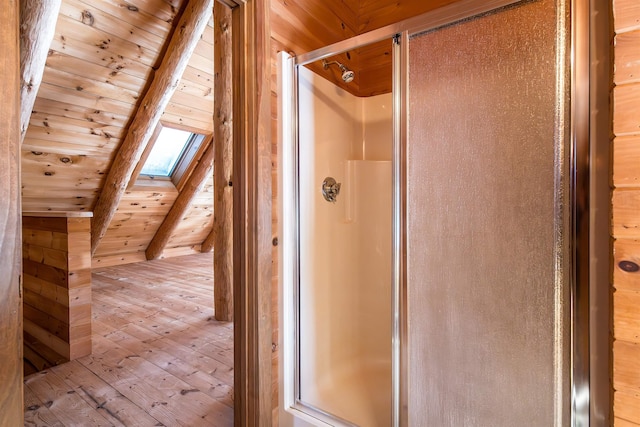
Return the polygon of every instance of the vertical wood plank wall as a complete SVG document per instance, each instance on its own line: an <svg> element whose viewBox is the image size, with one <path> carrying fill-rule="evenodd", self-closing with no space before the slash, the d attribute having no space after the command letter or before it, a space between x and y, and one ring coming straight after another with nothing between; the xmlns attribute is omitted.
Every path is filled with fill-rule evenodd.
<svg viewBox="0 0 640 427"><path fill-rule="evenodd" d="M640 273L638 269L640 265L640 3L636 0L613 0L615 39L614 58L613 121L613 218L612 235L614 239L613 304L613 378L614 398L613 409L616 426L640 425Z"/></svg>
<svg viewBox="0 0 640 427"><path fill-rule="evenodd" d="M23 271L24 293L24 357L39 370L87 355L91 353L91 292L90 213L82 212L75 212L54 217L40 216L28 213L23 213Z"/></svg>

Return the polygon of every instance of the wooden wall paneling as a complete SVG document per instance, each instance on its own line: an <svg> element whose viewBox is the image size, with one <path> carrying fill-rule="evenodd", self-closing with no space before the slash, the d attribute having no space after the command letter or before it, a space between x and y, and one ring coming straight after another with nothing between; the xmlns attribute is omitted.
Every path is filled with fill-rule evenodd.
<svg viewBox="0 0 640 427"><path fill-rule="evenodd" d="M138 75L144 73L148 67L154 67L157 61L161 46L156 46L152 48L143 48L130 39L121 37L111 33L109 29L105 29L83 24L81 20L62 14L58 19L59 23L52 43L51 48L97 64L113 64L119 71L127 73L136 71ZM141 64L136 67L135 62Z"/></svg>
<svg viewBox="0 0 640 427"><path fill-rule="evenodd" d="M136 54L136 50L131 50L127 43L116 38L111 39L109 34L103 33L95 35L92 40L77 40L73 37L81 38L83 33L76 32L83 29L82 24L78 24L73 21L64 23L64 17L60 17L61 27L65 28L64 34L56 34L51 44L52 55L64 54L98 66L104 66L119 74L125 74L135 77L145 79L149 78L152 74L153 59L147 54ZM107 45L102 41L106 39L110 40ZM77 27L75 31L70 27Z"/></svg>
<svg viewBox="0 0 640 427"><path fill-rule="evenodd" d="M636 113L640 108L640 83L627 84L619 85L614 88L614 132L616 136L621 136L640 133L640 115Z"/></svg>
<svg viewBox="0 0 640 427"><path fill-rule="evenodd" d="M38 96L42 98L54 101L63 102L96 110L100 110L110 112L114 112L118 114L128 116L134 111L135 107L133 104L114 99L102 98L99 95L85 94L75 88L71 89L49 84L46 80L47 76L45 72L45 77L40 89ZM26 136L29 137L29 131Z"/></svg>
<svg viewBox="0 0 640 427"><path fill-rule="evenodd" d="M616 332L616 337L620 340L640 344L640 316L637 315L637 311L640 306L640 291L629 291L618 289L614 294L614 301L613 305L616 315L614 321L614 328Z"/></svg>
<svg viewBox="0 0 640 427"><path fill-rule="evenodd" d="M187 95L205 99L208 101L211 100L211 107L213 104L213 95L212 84L211 82L206 85L202 84L196 80L197 81L183 77L180 83L178 88L177 93L182 93Z"/></svg>
<svg viewBox="0 0 640 427"><path fill-rule="evenodd" d="M168 204L165 211L158 213L147 213L135 211L126 213L118 212L114 217L112 224L104 238L102 243L94 255L102 258L106 255L119 254L124 254L128 252L136 252L145 250L163 219L172 204Z"/></svg>
<svg viewBox="0 0 640 427"><path fill-rule="evenodd" d="M191 59L190 64L194 69L207 73L213 71L213 62L210 56L206 57L198 54L193 54Z"/></svg>
<svg viewBox="0 0 640 427"><path fill-rule="evenodd" d="M613 146L613 160L615 167L613 173L613 178L616 188L629 187L640 188L640 170L638 166L640 163L640 150L637 148L640 147L640 135L625 137L617 137Z"/></svg>
<svg viewBox="0 0 640 427"><path fill-rule="evenodd" d="M614 243L614 262L613 277L614 285L617 290L627 290L632 291L640 288L640 274L634 270L632 264L630 271L623 270L623 266L630 262L640 265L640 239L622 238L617 238Z"/></svg>
<svg viewBox="0 0 640 427"><path fill-rule="evenodd" d="M24 299L24 324L26 356L30 363L38 369L90 354L91 350L91 269L90 246L90 214L40 213L23 216L23 274L25 286Z"/></svg>
<svg viewBox="0 0 640 427"><path fill-rule="evenodd" d="M173 28L171 22L157 17L153 14L134 5L127 6L115 1L104 1L98 2L87 0L79 0L76 5L86 8L92 7L105 14L111 19L115 19L121 23L120 26L124 27L124 31L132 35L138 32L150 33L159 37L163 40L168 37Z"/></svg>
<svg viewBox="0 0 640 427"><path fill-rule="evenodd" d="M132 122L127 135L114 162L106 179L106 183L94 209L94 219L92 233L92 252L94 252L105 233L114 214L133 170L163 112L175 90L194 48L206 26L212 11L213 4L212 0L191 0L182 16L175 32L171 39L166 55L156 74L152 83L141 104L142 108L138 112Z"/></svg>
<svg viewBox="0 0 640 427"><path fill-rule="evenodd" d="M120 127L125 126L128 121L128 116L111 111L107 112L95 109L87 109L86 107L54 100L38 97L34 106L34 115L41 115L45 117L54 116L78 120L88 122L90 127L93 123L96 126L104 125Z"/></svg>
<svg viewBox="0 0 640 427"><path fill-rule="evenodd" d="M162 48L166 36L157 35L137 26L130 24L127 19L122 16L114 16L97 8L108 4L108 2L90 2L91 4L84 3L77 0L65 0L61 6L60 13L85 25L121 38L137 45L140 52L148 49L155 52L159 52ZM169 25L167 29L167 35L171 27Z"/></svg>
<svg viewBox="0 0 640 427"><path fill-rule="evenodd" d="M347 39L356 35L357 30L355 26L356 22L352 10L346 6L346 2L338 5L336 1L329 3L320 1L298 2L289 2L282 0L273 0L271 4L271 11L274 24L273 31L278 32L287 32L291 34L297 32L296 36L308 38L309 42L305 47L310 47L309 51L338 41ZM276 24L282 19L289 24L281 27ZM309 35L301 35L302 31Z"/></svg>
<svg viewBox="0 0 640 427"><path fill-rule="evenodd" d="M84 134L43 126L30 126L28 138L38 140L66 142L69 144L75 144L79 146L79 151L83 150L82 146L88 145L100 148L112 149L116 147L121 139L106 133L98 134L98 131L87 129Z"/></svg>
<svg viewBox="0 0 640 427"><path fill-rule="evenodd" d="M620 34L631 31L640 29L640 21L637 16L640 16L640 4L634 0L617 0L612 2L614 10L614 27L616 34Z"/></svg>
<svg viewBox="0 0 640 427"><path fill-rule="evenodd" d="M45 132L50 131L49 128L54 131L59 130L78 133L82 135L86 134L105 137L109 136L120 140L124 135L123 124L116 125L115 123L103 124L86 120L70 118L49 113L40 113L36 111L31 115L31 125L45 127ZM100 166L106 167L105 164Z"/></svg>
<svg viewBox="0 0 640 427"><path fill-rule="evenodd" d="M614 386L616 390L626 392L633 395L640 393L640 387L637 386L640 384L640 370L637 369L637 361L640 360L640 344L621 340L616 340L613 345L614 361Z"/></svg>
<svg viewBox="0 0 640 427"><path fill-rule="evenodd" d="M21 45L20 54L21 76L21 140L24 139L33 107L42 78L49 49L54 33L61 2L61 0L51 0L49 1L24 1L20 3L20 39Z"/></svg>
<svg viewBox="0 0 640 427"><path fill-rule="evenodd" d="M615 237L640 237L640 188L617 188L613 193L613 232Z"/></svg>
<svg viewBox="0 0 640 427"><path fill-rule="evenodd" d="M212 94L206 94L196 95L186 92L187 91L176 90L172 98L172 103L178 104L186 106L190 106L194 109L199 110L204 114L209 113L213 110L213 98Z"/></svg>
<svg viewBox="0 0 640 427"><path fill-rule="evenodd" d="M640 406L638 403L639 400L637 394L631 394L624 392L617 392L614 396L613 409L614 407L614 413L617 414L614 423L615 427L634 427L640 424L640 419L637 415L640 411Z"/></svg>
<svg viewBox="0 0 640 427"><path fill-rule="evenodd" d="M231 84L233 79L232 54L233 50L232 35L232 14L228 8L217 2L214 6L214 30L215 96L214 122L215 130L214 174L214 218L211 245L214 249L214 312L217 320L226 321L233 321L233 181L233 89Z"/></svg>
<svg viewBox="0 0 640 427"><path fill-rule="evenodd" d="M185 114L179 112L173 115L171 106L168 106L167 111L166 109L162 116L162 121L168 124L186 126L191 128L195 128L199 129L204 133L213 133L213 126L211 121L206 121L196 120L191 118L189 113Z"/></svg>
<svg viewBox="0 0 640 427"><path fill-rule="evenodd" d="M20 182L20 109L19 4L17 0L5 1L0 11L0 44L4 52L0 57L0 71L3 77L0 81L0 93L4 101L0 104L0 195L0 270L4 279L0 282L0 335L3 339L0 345L0 401L0 425L23 425L22 338L21 255Z"/></svg>
<svg viewBox="0 0 640 427"><path fill-rule="evenodd" d="M168 1L162 0L137 0L135 6L135 7L144 12L168 23L172 23L177 16L185 0L172 0ZM125 7L125 5L118 2L112 1L121 7Z"/></svg>
<svg viewBox="0 0 640 427"><path fill-rule="evenodd" d="M387 0L362 0L359 2L358 15L358 34L360 34L415 16L425 13L458 1L459 0L440 0L422 1L390 2Z"/></svg>
<svg viewBox="0 0 640 427"><path fill-rule="evenodd" d="M640 290L640 217L640 171L639 167L640 151L640 72L640 4L632 0L616 0L613 5L615 37L614 48L613 129L615 138L613 144L613 213L612 236L614 240L613 293L613 380L614 396L613 401L614 425L618 427L640 425L640 377L638 373L638 359L640 355L640 311L638 307Z"/></svg>
<svg viewBox="0 0 640 427"><path fill-rule="evenodd" d="M184 72L183 79L193 83L201 85L202 87L212 88L213 82L213 70L208 73L203 72L194 68L195 67L188 66Z"/></svg>
<svg viewBox="0 0 640 427"><path fill-rule="evenodd" d="M53 69L73 74L79 74L88 79L110 84L118 87L139 93L146 84L146 77L150 71L148 67L145 72L135 75L132 73L125 73L109 67L105 63L98 64L72 56L62 52L51 49L46 61L48 69Z"/></svg>
<svg viewBox="0 0 640 427"><path fill-rule="evenodd" d="M619 34L616 38L615 45L616 66L614 83L617 85L629 83L636 83L640 82L640 59L636 51L640 43L640 28L639 30Z"/></svg>
<svg viewBox="0 0 640 427"><path fill-rule="evenodd" d="M95 95L99 97L118 101L132 105L135 105L139 97L142 88L138 86L137 90L133 90L118 86L113 84L92 79L85 75L81 76L75 73L52 68L48 68L45 82L49 84L62 87L70 87L84 95Z"/></svg>
<svg viewBox="0 0 640 427"><path fill-rule="evenodd" d="M165 110L165 114L163 116L163 121L170 121L165 117L168 115L178 116L183 124L186 126L195 127L199 129L212 128L211 112L201 109L197 109L187 105L183 105L170 101ZM191 125L187 124L190 121L201 124Z"/></svg>
<svg viewBox="0 0 640 427"><path fill-rule="evenodd" d="M97 253L93 256L92 261L92 268L109 267L119 265L132 263L146 261L144 250L137 252L129 252L121 254L101 255Z"/></svg>

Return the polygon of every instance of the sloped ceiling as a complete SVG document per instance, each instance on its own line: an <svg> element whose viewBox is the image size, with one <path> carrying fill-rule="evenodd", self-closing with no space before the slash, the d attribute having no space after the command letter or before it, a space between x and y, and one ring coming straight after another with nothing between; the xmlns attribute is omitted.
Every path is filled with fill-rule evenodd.
<svg viewBox="0 0 640 427"><path fill-rule="evenodd" d="M105 177L138 107L162 58L186 0L62 0L54 38L50 48L43 79L23 145L22 156L22 202L24 211L91 211L104 184ZM272 51L285 50L300 54L448 4L455 0L271 0ZM177 197L180 188L151 181L130 188L121 200L116 214L94 254L94 265L108 265L145 259L144 252ZM209 22L178 87L161 119L164 124L206 134L213 133L213 23ZM381 43L336 57L356 72L356 81L345 88L360 96L388 92L390 88L391 62L390 43ZM213 182L209 179L171 237L162 256L168 256L199 251L200 245L211 232L213 220ZM317 72L342 84L336 69L323 70L320 64L314 64Z"/></svg>
<svg viewBox="0 0 640 427"><path fill-rule="evenodd" d="M117 149L124 138L138 104L159 64L186 0L132 0L127 2L110 0L63 0L41 85L23 145L22 160L22 202L24 211L91 211ZM176 187L150 181L147 185L135 186L126 193L106 234L96 251L96 258L114 261L142 259L144 251L178 194ZM210 135L213 127L213 28L210 22L192 57L180 83L161 119L163 124ZM211 230L213 218L212 180L210 179L174 234L180 234L168 246L168 253L174 248L184 247L195 251Z"/></svg>
<svg viewBox="0 0 640 427"><path fill-rule="evenodd" d="M299 55L385 26L438 8L459 0L297 0L271 0L272 41L274 51L287 51ZM338 55L331 59L339 61L355 72L355 80L347 85L340 79L341 73L335 66L325 70L320 63L309 64L309 68L357 96L368 96L390 92L391 88L391 40L378 43Z"/></svg>

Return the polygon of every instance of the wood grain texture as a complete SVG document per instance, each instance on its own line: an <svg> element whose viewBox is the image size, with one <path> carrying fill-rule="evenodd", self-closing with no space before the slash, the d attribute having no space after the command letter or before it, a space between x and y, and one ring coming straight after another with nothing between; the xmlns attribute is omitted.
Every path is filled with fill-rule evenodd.
<svg viewBox="0 0 640 427"><path fill-rule="evenodd" d="M613 110L614 114L613 123L613 130L616 136L620 136L636 134L640 134L640 114L637 112L640 111L640 83L634 83L630 84L626 84L615 87L613 93Z"/></svg>
<svg viewBox="0 0 640 427"><path fill-rule="evenodd" d="M233 100L232 33L232 14L230 9L216 1L214 8L214 58L215 64L214 85L215 90L214 119L215 134L214 165L214 224L211 233L203 243L202 252L208 252L214 248L214 263L216 267L214 271L214 303L216 319L223 321L233 321Z"/></svg>
<svg viewBox="0 0 640 427"><path fill-rule="evenodd" d="M640 4L634 0L618 0L612 1L614 20L614 27L616 34L620 34L626 32L640 29Z"/></svg>
<svg viewBox="0 0 640 427"><path fill-rule="evenodd" d="M640 188L632 187L634 188L622 188L614 190L612 199L613 203L613 235L616 239L620 237L627 238L633 238L640 237L640 208Z"/></svg>
<svg viewBox="0 0 640 427"><path fill-rule="evenodd" d="M233 424L233 367L229 356L233 351L233 324L216 321L213 316L213 263L210 254L199 255L97 269L93 274L95 339L93 355L26 377L25 425L112 425L116 426L191 425L229 426Z"/></svg>
<svg viewBox="0 0 640 427"><path fill-rule="evenodd" d="M133 171L161 116L175 91L190 58L212 14L213 0L190 0L172 37L161 65L155 74L150 87L143 99L108 174L100 196L94 208L94 219L92 227L92 253L94 253L100 241L105 234L113 217Z"/></svg>
<svg viewBox="0 0 640 427"><path fill-rule="evenodd" d="M640 239L619 238L614 241L614 259L613 280L614 288L618 290L635 290L640 289L640 272L626 271L621 268L621 263L626 262L631 262L640 265Z"/></svg>
<svg viewBox="0 0 640 427"><path fill-rule="evenodd" d="M250 0L233 10L234 56L234 91L234 98L243 100L234 104L234 140L242 142L234 146L234 239L238 244L234 246L234 292L235 352L234 363L236 371L235 383L235 426L272 426L272 397L271 264L271 199L270 70L269 47L270 33L269 4L261 0Z"/></svg>
<svg viewBox="0 0 640 427"><path fill-rule="evenodd" d="M23 221L24 307L25 359L36 368L40 369L87 355L91 352L91 300L90 213L47 213L42 217L37 217L31 212Z"/></svg>
<svg viewBox="0 0 640 427"><path fill-rule="evenodd" d="M612 202L613 218L611 235L614 239L613 270L613 333L615 340L613 347L613 386L614 390L613 411L616 426L640 425L640 378L638 374L638 344L640 333L640 311L638 307L638 293L640 289L640 273L635 271L633 266L640 265L640 224L640 170L639 166L640 152L640 74L640 4L632 0L618 0L612 3L615 35L614 51L615 67L613 97L613 130L615 137L613 144L613 181Z"/></svg>
<svg viewBox="0 0 640 427"><path fill-rule="evenodd" d="M616 85L640 82L640 29L637 30L619 34L615 38L615 67L614 82Z"/></svg>
<svg viewBox="0 0 640 427"><path fill-rule="evenodd" d="M60 10L61 0L31 0L20 2L20 37L21 47L20 54L21 76L21 143L24 138L44 71L50 45L53 38L59 10Z"/></svg>
<svg viewBox="0 0 640 427"><path fill-rule="evenodd" d="M0 335L2 339L0 348L0 425L23 425L22 400L22 307L21 260L20 177L20 94L19 90L20 80L19 39L19 1L9 0L0 9L0 44L4 52L0 57L0 71L3 77L0 81L0 93L4 101L0 104L0 270L4 279L0 282Z"/></svg>
<svg viewBox="0 0 640 427"><path fill-rule="evenodd" d="M626 188L640 188L640 168L637 167L640 163L640 134L624 137L616 137L613 146L613 186L616 188L628 187Z"/></svg>
<svg viewBox="0 0 640 427"><path fill-rule="evenodd" d="M613 297L613 305L616 315L613 323L614 333L614 337L618 340L625 341L631 343L640 344L640 313L638 313L638 307L640 307L640 288L637 290L616 290Z"/></svg>

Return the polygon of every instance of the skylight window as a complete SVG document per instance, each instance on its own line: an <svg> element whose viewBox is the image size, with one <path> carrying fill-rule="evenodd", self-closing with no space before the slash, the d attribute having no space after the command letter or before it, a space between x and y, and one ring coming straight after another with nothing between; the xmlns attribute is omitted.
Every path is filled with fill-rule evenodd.
<svg viewBox="0 0 640 427"><path fill-rule="evenodd" d="M163 126L140 172L143 175L170 177L194 134L190 132L166 127Z"/></svg>
<svg viewBox="0 0 640 427"><path fill-rule="evenodd" d="M160 183L171 183L177 188L184 184L185 179L189 176L190 171L194 164L194 160L202 154L201 152L211 140L212 136L194 132L190 130L180 130L159 123L154 132L131 177L128 188L138 185L148 185L151 180Z"/></svg>

